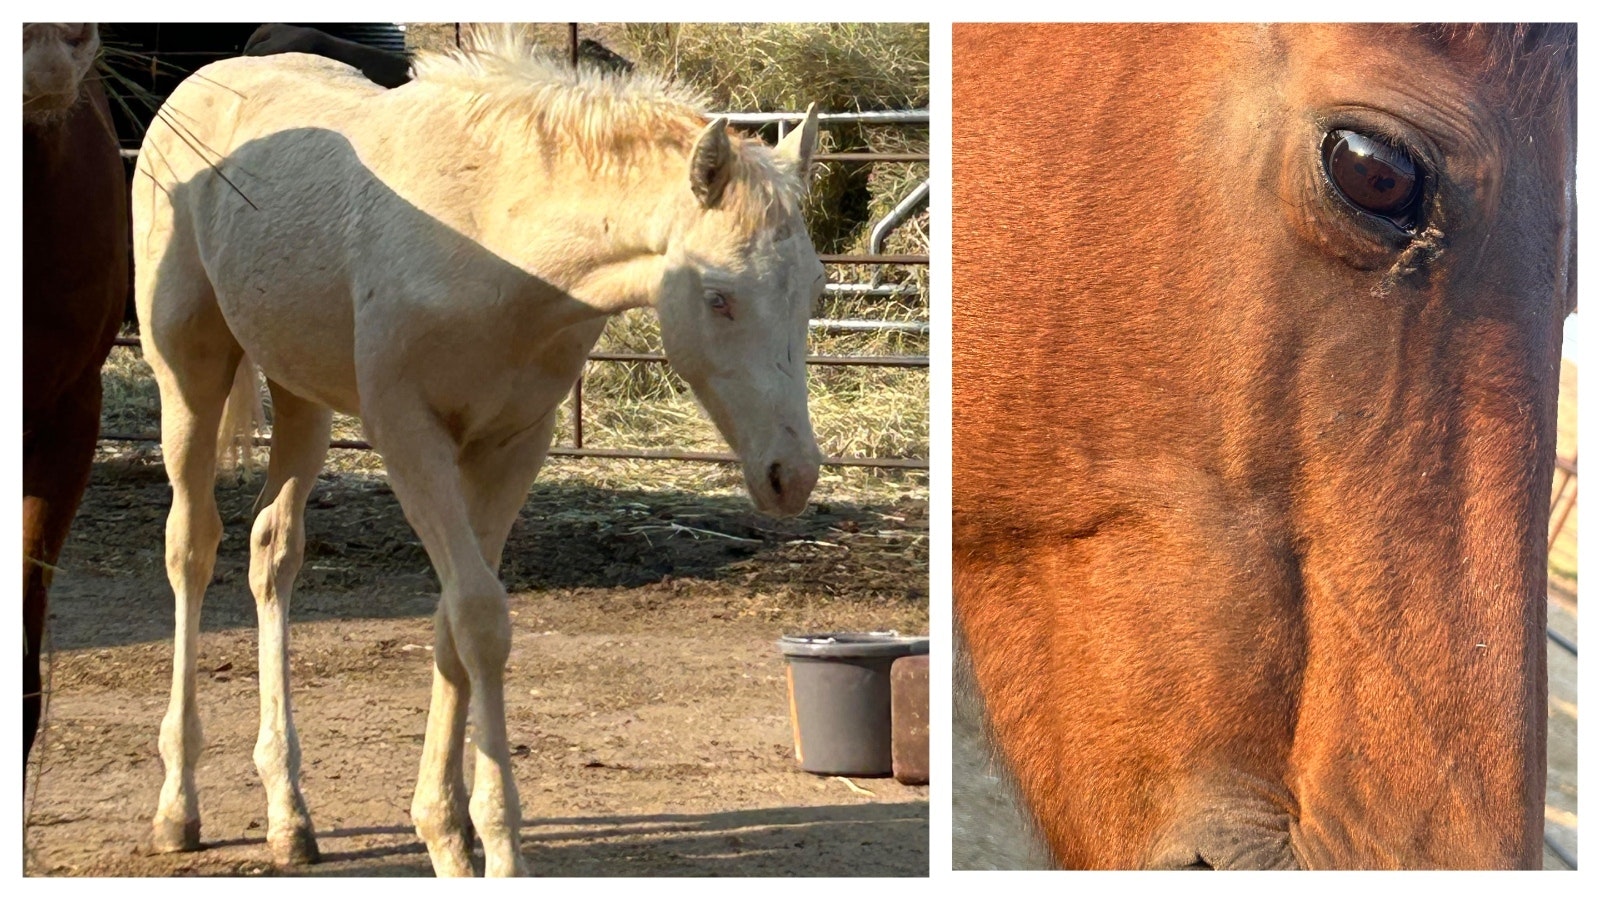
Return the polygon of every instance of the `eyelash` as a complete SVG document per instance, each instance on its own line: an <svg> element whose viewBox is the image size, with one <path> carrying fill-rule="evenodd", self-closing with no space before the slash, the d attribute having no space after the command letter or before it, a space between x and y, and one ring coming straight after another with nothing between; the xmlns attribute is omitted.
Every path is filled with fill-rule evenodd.
<svg viewBox="0 0 1600 900"><path fill-rule="evenodd" d="M718 291L707 291L706 298L713 311L729 319L733 318L732 304L730 298Z"/></svg>

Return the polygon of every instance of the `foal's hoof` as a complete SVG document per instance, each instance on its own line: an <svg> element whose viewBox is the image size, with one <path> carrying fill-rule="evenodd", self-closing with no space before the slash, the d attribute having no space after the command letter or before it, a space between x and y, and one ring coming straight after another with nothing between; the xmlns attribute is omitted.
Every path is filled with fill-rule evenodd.
<svg viewBox="0 0 1600 900"><path fill-rule="evenodd" d="M302 826L291 831L269 836L268 843L275 864L281 867L289 867L314 864L320 861L320 855L313 830L307 826Z"/></svg>
<svg viewBox="0 0 1600 900"><path fill-rule="evenodd" d="M157 819L153 824L151 843L151 850L156 853L191 852L200 850L200 820L194 819L184 821Z"/></svg>

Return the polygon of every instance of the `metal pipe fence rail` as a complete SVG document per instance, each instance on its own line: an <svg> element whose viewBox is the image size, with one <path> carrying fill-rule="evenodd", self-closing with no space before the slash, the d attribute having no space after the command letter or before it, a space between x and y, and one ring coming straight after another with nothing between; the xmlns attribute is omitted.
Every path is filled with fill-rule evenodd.
<svg viewBox="0 0 1600 900"><path fill-rule="evenodd" d="M1576 508L1578 487L1577 480L1577 456L1569 459L1557 456L1555 463L1558 475L1552 494L1548 535L1547 551L1554 548L1572 511ZM1574 656L1578 653L1575 639L1571 639L1547 627L1548 637L1553 643Z"/></svg>
<svg viewBox="0 0 1600 900"><path fill-rule="evenodd" d="M1557 471L1555 486L1552 492L1547 550L1554 548L1577 501L1577 458L1568 459L1557 456L1555 463ZM1558 860L1570 869L1576 870L1578 865L1575 853L1563 847L1549 831L1543 833L1544 844ZM1547 626L1547 637L1550 643L1576 658L1578 650L1575 639L1567 637L1551 627Z"/></svg>
<svg viewBox="0 0 1600 900"><path fill-rule="evenodd" d="M581 374L573 387L572 445L553 445L548 452L552 456L689 461L735 464L740 461L734 454L668 449L586 447L583 442L583 378ZM834 356L812 355L806 358L807 365L834 366L866 366L888 368L928 368L929 361L927 356ZM828 456L821 463L831 466L927 471L927 459ZM661 353L594 351L587 358L593 362L667 363L667 357ZM132 443L160 443L160 434L104 432L98 437L101 442ZM367 441L338 439L330 441L330 449L370 451L372 447ZM115 346L138 348L140 344L138 337L117 337ZM255 446L270 446L270 435L254 437Z"/></svg>
<svg viewBox="0 0 1600 900"><path fill-rule="evenodd" d="M1561 534L1568 517L1577 504L1577 457L1568 460L1558 456L1556 460L1556 467L1558 472L1556 485L1552 493L1551 518L1552 523L1549 530L1547 549L1553 549Z"/></svg>

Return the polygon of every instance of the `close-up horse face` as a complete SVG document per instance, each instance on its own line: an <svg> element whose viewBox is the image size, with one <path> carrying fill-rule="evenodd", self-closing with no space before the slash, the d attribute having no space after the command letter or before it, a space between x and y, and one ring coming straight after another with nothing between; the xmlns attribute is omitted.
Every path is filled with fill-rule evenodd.
<svg viewBox="0 0 1600 900"><path fill-rule="evenodd" d="M1257 100L1277 139L1266 150L1277 184L1257 199L1282 215L1281 247L1257 257L1256 285L1235 281L1234 309L1251 309L1250 293L1264 288L1279 312L1261 336L1295 350L1295 384L1243 396L1291 414L1288 430L1260 420L1238 457L1281 469L1261 486L1288 495L1281 519L1291 531L1308 627L1332 635L1347 659L1318 658L1315 632L1305 660L1288 776L1299 807L1291 844L1305 864L1528 866L1539 861L1543 823L1545 543L1562 321L1575 304L1574 112L1562 70L1570 65L1570 36L1463 29L1284 26L1272 36L1285 49L1281 99ZM1395 796L1428 796L1432 814L1395 809ZM1380 635L1365 640L1351 625L1359 621ZM1385 706L1403 715L1372 716Z"/></svg>
<svg viewBox="0 0 1600 900"><path fill-rule="evenodd" d="M699 199L704 208L674 250L680 260L657 304L664 348L675 370L691 385L699 402L742 462L747 489L758 510L788 517L802 512L816 483L821 457L811 425L807 401L806 364L809 317L826 281L825 270L811 242L805 223L792 197L778 209L758 210L708 193ZM776 151L779 176L803 171L810 147L800 156L801 141L814 141L814 124L800 128ZM722 125L714 122L705 134L720 137ZM752 228L749 212L762 212L759 225Z"/></svg>
<svg viewBox="0 0 1600 900"><path fill-rule="evenodd" d="M1573 306L1573 36L1559 28L1281 25L1018 28L999 34L959 26L956 36L954 418L956 604L995 737L1059 862L1092 867L1515 867L1540 861L1545 757L1544 567L1561 323ZM1067 134L995 140L1008 123L1056 121L1068 109Z"/></svg>
<svg viewBox="0 0 1600 900"><path fill-rule="evenodd" d="M31 119L46 118L65 111L78 102L80 85L94 63L100 47L97 25L89 23L36 23L23 25L24 115Z"/></svg>

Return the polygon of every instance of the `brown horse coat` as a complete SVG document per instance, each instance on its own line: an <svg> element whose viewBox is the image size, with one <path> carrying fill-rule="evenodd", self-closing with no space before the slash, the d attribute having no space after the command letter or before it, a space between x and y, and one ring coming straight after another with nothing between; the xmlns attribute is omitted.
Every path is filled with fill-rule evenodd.
<svg viewBox="0 0 1600 900"><path fill-rule="evenodd" d="M100 372L120 323L129 270L129 225L126 183L106 100L98 80L92 74L81 82L81 97L63 111L24 117L23 270L23 352L24 726L25 762L37 729L41 705L40 651L51 575L87 481L98 433L101 405Z"/></svg>
<svg viewBox="0 0 1600 900"><path fill-rule="evenodd" d="M1071 867L1534 867L1540 861L1545 755L1544 527L1553 458L1560 323L1574 303L1574 29L1537 27L957 25L954 37L954 603L996 745L1059 863ZM1345 129L1404 150L1424 174L1415 222L1406 228L1359 210L1337 193L1323 164L1328 135Z"/></svg>

